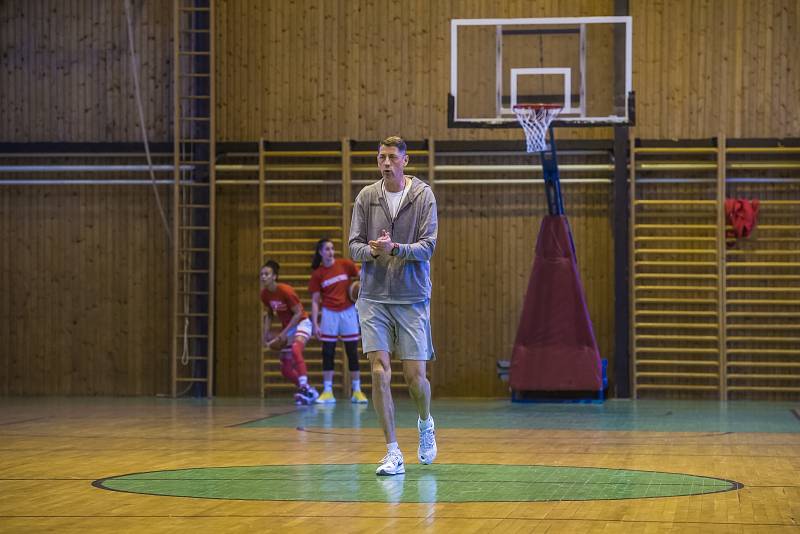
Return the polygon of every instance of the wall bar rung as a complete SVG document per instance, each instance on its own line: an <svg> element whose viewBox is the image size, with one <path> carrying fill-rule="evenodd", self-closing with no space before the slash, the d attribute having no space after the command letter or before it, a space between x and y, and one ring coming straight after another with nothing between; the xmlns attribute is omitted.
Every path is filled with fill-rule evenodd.
<svg viewBox="0 0 800 534"><path fill-rule="evenodd" d="M718 327L717 323L637 323L636 328L656 328L675 329L679 328L692 329L712 329L716 330Z"/></svg>
<svg viewBox="0 0 800 534"><path fill-rule="evenodd" d="M718 354L719 350L716 348L681 347L680 347L640 347L636 351L646 353L658 353L699 354Z"/></svg>
<svg viewBox="0 0 800 534"><path fill-rule="evenodd" d="M745 361L730 361L726 364L730 367L741 367L764 368L768 368L772 367L777 368L796 368L800 369L800 362L767 362Z"/></svg>
<svg viewBox="0 0 800 534"><path fill-rule="evenodd" d="M703 385L681 384L660 384L640 383L638 385L638 389L663 390L669 390L702 391L718 391L718 387L715 385Z"/></svg>
<svg viewBox="0 0 800 534"><path fill-rule="evenodd" d="M670 335L644 334L634 336L638 340L659 340L682 341L711 341L715 342L719 341L719 336L685 335Z"/></svg>
<svg viewBox="0 0 800 534"><path fill-rule="evenodd" d="M653 360L641 359L637 361L637 365L671 366L685 366L708 367L719 367L720 363L717 361L682 360Z"/></svg>
<svg viewBox="0 0 800 534"><path fill-rule="evenodd" d="M654 378L658 377L671 378L702 378L715 379L719 378L719 373L682 372L676 371L670 372L642 371L636 373L638 377L647 377Z"/></svg>
<svg viewBox="0 0 800 534"><path fill-rule="evenodd" d="M701 299L679 298L667 298L645 297L637 297L633 299L635 303L671 303L694 304L717 304L717 299Z"/></svg>
<svg viewBox="0 0 800 534"><path fill-rule="evenodd" d="M728 391L747 391L770 392L799 393L800 393L800 387L769 386L728 386Z"/></svg>
<svg viewBox="0 0 800 534"><path fill-rule="evenodd" d="M741 349L737 348L731 348L726 351L730 354L761 354L770 355L768 354L777 355L800 355L800 350L784 349L776 349L754 348Z"/></svg>
<svg viewBox="0 0 800 534"><path fill-rule="evenodd" d="M677 286L655 285L651 285L649 286L640 286L636 287L636 291L686 291L709 292L716 292L718 287L712 286Z"/></svg>

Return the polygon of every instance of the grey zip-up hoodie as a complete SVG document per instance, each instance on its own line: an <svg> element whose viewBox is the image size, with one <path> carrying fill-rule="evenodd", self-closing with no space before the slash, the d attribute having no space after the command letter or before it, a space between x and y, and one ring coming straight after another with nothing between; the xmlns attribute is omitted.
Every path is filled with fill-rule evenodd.
<svg viewBox="0 0 800 534"><path fill-rule="evenodd" d="M382 187L382 179L362 189L355 200L350 228L349 247L351 258L362 263L360 298L389 303L414 303L428 300L431 294L430 261L436 245L438 225L436 201L430 186L411 175L411 184L393 222L390 215L389 206ZM400 245L397 256L380 255L376 258L372 256L368 242L379 239L384 229L390 232L392 241Z"/></svg>

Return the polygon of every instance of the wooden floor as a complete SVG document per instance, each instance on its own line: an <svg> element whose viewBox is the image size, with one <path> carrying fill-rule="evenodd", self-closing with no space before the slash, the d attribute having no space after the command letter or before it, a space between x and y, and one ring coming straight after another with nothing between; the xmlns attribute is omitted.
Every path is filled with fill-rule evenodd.
<svg viewBox="0 0 800 534"><path fill-rule="evenodd" d="M189 400L147 399L4 398L0 400L0 532L366 532L704 532L800 532L800 406L787 403L705 403L609 401L603 404L520 405L501 401L433 401L440 455L433 466L417 465L415 417L407 400L398 404L399 441L408 465L404 479L377 477L372 472L385 449L371 409L340 401L336 407L295 407L280 399L267 402L243 399Z"/></svg>

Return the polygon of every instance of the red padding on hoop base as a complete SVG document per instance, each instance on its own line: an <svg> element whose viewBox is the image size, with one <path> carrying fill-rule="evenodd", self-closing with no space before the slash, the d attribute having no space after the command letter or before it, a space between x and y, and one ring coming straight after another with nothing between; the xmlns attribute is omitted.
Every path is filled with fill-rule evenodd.
<svg viewBox="0 0 800 534"><path fill-rule="evenodd" d="M512 355L510 373L510 387L516 391L600 391L602 387L601 361L574 254L572 250L568 224L566 216L548 215L543 219L538 236L534 263L525 299Z"/></svg>

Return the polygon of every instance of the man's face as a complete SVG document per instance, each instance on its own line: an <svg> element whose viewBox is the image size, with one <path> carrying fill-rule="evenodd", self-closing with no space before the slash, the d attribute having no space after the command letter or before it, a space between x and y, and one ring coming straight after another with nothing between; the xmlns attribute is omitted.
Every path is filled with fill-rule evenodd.
<svg viewBox="0 0 800 534"><path fill-rule="evenodd" d="M381 145L378 152L377 160L379 169L383 178L393 178L399 180L404 176L404 169L408 162L408 155L400 152L398 147Z"/></svg>

